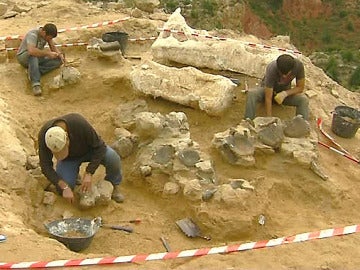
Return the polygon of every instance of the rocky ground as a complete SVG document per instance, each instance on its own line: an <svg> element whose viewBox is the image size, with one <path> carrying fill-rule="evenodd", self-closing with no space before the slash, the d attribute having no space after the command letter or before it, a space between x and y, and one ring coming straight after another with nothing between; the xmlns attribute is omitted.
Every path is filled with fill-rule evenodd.
<svg viewBox="0 0 360 270"><path fill-rule="evenodd" d="M236 88L237 98L228 112L223 117L212 117L201 111L163 100L139 95L132 90L129 77L132 67L141 63L139 59L132 58L115 61L91 55L83 46L63 48L69 64L75 67L82 73L80 83L57 90L48 89L47 85L59 71L55 71L43 77L44 93L40 98L32 95L24 69L16 62L13 52L0 51L0 85L2 117L4 123L9 123L28 157L36 153L36 137L41 124L50 118L70 112L80 112L91 122L108 144L114 142L113 110L122 104L141 99L146 101L150 111L166 114L175 111L183 111L188 117L191 136L212 159L220 180L241 178L249 180L255 188L251 196L237 204L229 205L213 202L190 202L181 195L163 196L161 192L145 181L134 168L136 154L123 159L124 180L121 187L127 200L122 204L112 204L81 211L74 205L68 205L60 196L51 207L42 203L46 181L43 177L35 177L18 161L13 164L9 161L9 144L15 145L17 141L3 141L1 145L2 150L0 188L0 234L5 234L8 238L6 242L0 244L0 262L45 261L142 254L166 252L159 237L166 238L172 250L184 250L237 244L356 224L359 216L357 206L360 200L357 188L359 177L359 165L325 148L318 148L319 164L329 177L327 181L322 180L309 169L301 167L279 154L270 156L257 154L255 167L245 168L228 164L211 146L213 135L239 123L243 115L245 95L241 93L241 87ZM355 269L360 264L358 243L360 235L343 236L256 250L190 258L108 266L114 269L241 269L245 268L266 269ZM56 23L60 29L86 25L128 17L131 11L127 10L113 11L98 9L78 1L61 0L45 2L41 5L28 3L33 9L18 16L0 21L0 36L21 35L33 27L50 22ZM101 217L108 223L127 224L122 221L140 217L142 223L133 226L134 234L101 228L94 238L89 248L79 253L72 252L55 240L50 238L43 224L64 216ZM324 119L324 129L330 132L331 120L330 112L342 102L352 106L360 105L360 97L354 93L349 93L335 84L321 83L330 81L317 68L308 70L311 80L309 84L319 97L311 100L312 113L310 123L316 133L316 116L321 115ZM157 27L163 26L165 15L143 13L141 17L112 25L77 31L68 31L59 35L58 43L66 43L70 41L87 42L90 37L100 37L105 31L122 30L135 38L157 36ZM188 216L193 217L206 235L212 235L212 241L186 238L175 225L175 221ZM129 42L127 54L151 59L150 48L152 40L137 42ZM355 156L360 157L359 131L355 138L345 139L333 135L340 144ZM274 114L281 118L288 118L292 111L286 108L276 107ZM258 222L259 215L264 215L267 219L262 227ZM246 75L230 74L244 81ZM100 180L103 172L101 168L95 176ZM166 181L166 176L159 176L158 183ZM255 84L255 79L247 78L250 84ZM99 268L87 266L81 269Z"/></svg>

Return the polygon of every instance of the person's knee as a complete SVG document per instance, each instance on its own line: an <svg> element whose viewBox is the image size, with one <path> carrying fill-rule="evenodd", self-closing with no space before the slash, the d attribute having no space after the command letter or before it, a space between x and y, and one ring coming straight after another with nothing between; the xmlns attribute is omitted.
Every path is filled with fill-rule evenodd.
<svg viewBox="0 0 360 270"><path fill-rule="evenodd" d="M71 163L71 162L58 161L56 167L56 171L59 176L73 189L74 188L76 184L76 180L79 172L79 165Z"/></svg>
<svg viewBox="0 0 360 270"><path fill-rule="evenodd" d="M248 91L247 94L246 101L248 102L255 101L257 100L257 96L258 96L256 92L254 91Z"/></svg>
<svg viewBox="0 0 360 270"><path fill-rule="evenodd" d="M309 98L305 95L303 95L301 101L302 104L306 106L310 105L309 104Z"/></svg>
<svg viewBox="0 0 360 270"><path fill-rule="evenodd" d="M305 120L308 120L309 116L309 100L307 96L303 95L301 95L301 97L299 99L297 112L303 116Z"/></svg>
<svg viewBox="0 0 360 270"><path fill-rule="evenodd" d="M57 68L61 66L62 64L62 63L61 59L56 59L57 62L56 63Z"/></svg>
<svg viewBox="0 0 360 270"><path fill-rule="evenodd" d="M110 147L108 145L106 152L106 159L109 166L115 167L119 166L120 168L120 164L121 160L120 157L117 152Z"/></svg>

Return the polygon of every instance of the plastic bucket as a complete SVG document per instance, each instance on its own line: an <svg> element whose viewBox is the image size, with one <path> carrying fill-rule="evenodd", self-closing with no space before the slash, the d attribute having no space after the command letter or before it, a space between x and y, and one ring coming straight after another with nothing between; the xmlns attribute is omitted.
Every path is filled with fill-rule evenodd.
<svg viewBox="0 0 360 270"><path fill-rule="evenodd" d="M332 124L331 128L334 133L339 136L345 138L350 138L354 137L357 131L360 126L360 111L357 110L353 108L346 106L337 106L334 111L333 114Z"/></svg>
<svg viewBox="0 0 360 270"><path fill-rule="evenodd" d="M125 32L107 32L102 35L102 40L105 42L111 42L118 41L120 45L120 48L122 55L125 55L125 50L127 45L128 37L129 35Z"/></svg>

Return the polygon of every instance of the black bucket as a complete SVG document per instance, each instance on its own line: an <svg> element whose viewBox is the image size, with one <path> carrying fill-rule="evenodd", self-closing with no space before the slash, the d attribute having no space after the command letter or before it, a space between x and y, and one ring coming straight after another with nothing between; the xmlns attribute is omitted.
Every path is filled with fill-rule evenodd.
<svg viewBox="0 0 360 270"><path fill-rule="evenodd" d="M78 218L68 218L66 219L58 220L45 224L45 227L52 236L54 238L65 245L66 247L75 252L81 251L89 246L95 234L98 230L100 226L99 224L90 219Z"/></svg>
<svg viewBox="0 0 360 270"><path fill-rule="evenodd" d="M128 37L129 35L125 32L107 32L102 35L102 40L105 42L111 42L118 41L120 45L120 48L122 55L125 55L125 50L127 45Z"/></svg>
<svg viewBox="0 0 360 270"><path fill-rule="evenodd" d="M357 131L360 126L360 111L357 110L353 108L346 106L336 106L334 113L333 111L332 127L331 127L333 132L337 135L344 138L350 138L354 137Z"/></svg>

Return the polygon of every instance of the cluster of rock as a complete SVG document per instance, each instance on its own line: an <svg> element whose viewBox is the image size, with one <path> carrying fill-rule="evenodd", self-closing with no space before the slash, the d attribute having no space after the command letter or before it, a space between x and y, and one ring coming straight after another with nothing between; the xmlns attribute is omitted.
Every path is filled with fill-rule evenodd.
<svg viewBox="0 0 360 270"><path fill-rule="evenodd" d="M166 115L149 112L145 101L138 100L119 106L112 114L113 123L118 126L115 131L116 139L112 146L124 159L136 153L134 168L145 182L151 186L153 191L161 190L162 194L168 196L179 194L192 201L208 201L212 199L217 202L232 204L241 203L255 188L250 181L243 179L229 179L223 183L219 183L211 157L200 149L199 144L192 139L186 114L182 112L172 112ZM275 117L257 117L253 122L244 120L238 125L222 132L213 135L212 145L223 156L225 161L233 165L244 166L254 166L256 162L255 157L256 153L260 152L270 155L278 153L309 169L313 169L313 164L317 160L316 141L311 136L309 123L300 116L296 116L290 121L283 121ZM111 201L112 185L105 181L99 181L92 187L92 191L85 194L76 188L77 193L80 199L80 207L87 208L97 205L106 205ZM56 198L54 193L46 192L44 199L44 204L53 204ZM122 115L127 115L126 119Z"/></svg>
<svg viewBox="0 0 360 270"><path fill-rule="evenodd" d="M160 189L162 194L169 195L181 194L192 201L209 201L213 196L215 201L232 204L239 201L249 194L249 190L255 189L250 182L244 179L228 179L225 184L220 184L210 156L202 151L196 141L192 140L186 114L182 112L172 112L166 115L149 112L146 105L145 101L137 101L132 103L119 106L113 114L113 123L118 126L116 133L117 138L113 145L114 149L124 158L136 152L135 168L145 181L156 190ZM213 136L212 146L217 149L228 163L241 166L255 166L255 153L259 151L271 155L278 152L304 167L311 168L311 164L317 159L316 142L310 135L310 124L300 116L296 116L290 121L283 121L275 117L258 117L253 121L243 121L238 125ZM124 111L127 118L123 119Z"/></svg>
<svg viewBox="0 0 360 270"><path fill-rule="evenodd" d="M206 153L202 152L197 142L192 140L186 115L182 112L172 112L166 115L156 113L148 112L144 102L142 105L128 104L129 108L141 108L144 110L126 114L132 116L132 120L124 122L114 114L114 122L123 125L119 129L129 128L134 133L117 131L118 136L116 141L113 146L119 153L123 157L130 154L131 150L136 151L136 159L135 168L146 182L156 190L162 184L159 175L165 175L165 181L161 187L163 195L173 195L181 193L190 200L209 200L215 192L219 190L218 183L212 161ZM122 107L116 111L125 111ZM241 193L240 188L237 192L234 188L234 192ZM224 198L220 197L217 199L221 200Z"/></svg>
<svg viewBox="0 0 360 270"><path fill-rule="evenodd" d="M14 17L20 14L26 13L30 11L33 7L34 6L28 5L20 5L16 3L8 2L0 2L0 16L1 18L6 19ZM43 6L47 4L46 2L39 2L34 7L38 8Z"/></svg>

